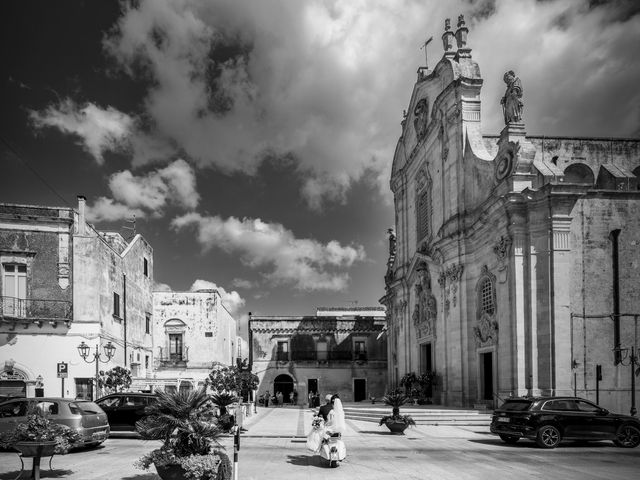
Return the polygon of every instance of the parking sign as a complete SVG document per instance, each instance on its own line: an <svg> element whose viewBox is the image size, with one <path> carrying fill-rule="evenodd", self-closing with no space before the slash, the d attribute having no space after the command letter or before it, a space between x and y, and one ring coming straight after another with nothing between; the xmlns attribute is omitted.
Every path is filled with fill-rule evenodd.
<svg viewBox="0 0 640 480"><path fill-rule="evenodd" d="M63 362L59 362L61 363L57 363L57 377L60 378L67 378L68 376L68 364Z"/></svg>

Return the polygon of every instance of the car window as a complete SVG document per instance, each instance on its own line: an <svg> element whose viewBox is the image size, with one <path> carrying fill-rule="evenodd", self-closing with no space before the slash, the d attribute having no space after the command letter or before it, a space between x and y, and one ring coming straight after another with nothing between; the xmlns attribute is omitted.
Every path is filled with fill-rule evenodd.
<svg viewBox="0 0 640 480"><path fill-rule="evenodd" d="M146 406L148 403L146 399L146 397L132 396L124 396L122 405L125 406Z"/></svg>
<svg viewBox="0 0 640 480"><path fill-rule="evenodd" d="M43 402L38 402L37 407L42 413L52 415L58 415L59 413L59 406L57 402L50 402L47 401Z"/></svg>
<svg viewBox="0 0 640 480"><path fill-rule="evenodd" d="M121 398L122 397L108 397L96 403L103 408L112 408L116 407L120 404Z"/></svg>
<svg viewBox="0 0 640 480"><path fill-rule="evenodd" d="M499 408L503 410L518 411L524 411L528 410L532 402L527 400L508 400Z"/></svg>
<svg viewBox="0 0 640 480"><path fill-rule="evenodd" d="M541 410L565 411L574 411L578 410L575 400L553 400L545 403Z"/></svg>
<svg viewBox="0 0 640 480"><path fill-rule="evenodd" d="M576 401L577 407L578 405L578 410L582 411L583 412L599 412L601 409L597 406L588 402L582 401Z"/></svg>
<svg viewBox="0 0 640 480"><path fill-rule="evenodd" d="M81 414L95 414L102 413L101 409L96 403L88 401L84 401L80 402L75 402L76 407L81 410Z"/></svg>
<svg viewBox="0 0 640 480"><path fill-rule="evenodd" d="M0 406L0 417L10 417L25 416L27 411L27 401L18 401L16 402L11 402L7 404Z"/></svg>

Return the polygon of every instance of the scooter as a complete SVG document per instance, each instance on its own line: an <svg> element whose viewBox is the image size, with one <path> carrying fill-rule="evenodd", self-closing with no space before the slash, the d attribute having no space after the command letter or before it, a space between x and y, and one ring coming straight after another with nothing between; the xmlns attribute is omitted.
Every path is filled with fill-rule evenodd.
<svg viewBox="0 0 640 480"><path fill-rule="evenodd" d="M321 446L320 453L321 457L327 460L329 467L334 468L338 467L338 462L342 461L346 456L346 448L344 443L341 439L341 433L333 433L324 439Z"/></svg>

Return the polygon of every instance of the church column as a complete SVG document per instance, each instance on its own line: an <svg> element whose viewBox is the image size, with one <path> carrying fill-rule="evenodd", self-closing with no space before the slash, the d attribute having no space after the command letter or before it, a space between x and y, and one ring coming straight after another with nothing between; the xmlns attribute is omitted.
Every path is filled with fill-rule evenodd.
<svg viewBox="0 0 640 480"><path fill-rule="evenodd" d="M530 372L531 359L529 346L531 337L530 318L527 311L529 274L528 261L528 243L526 227L526 210L524 205L511 205L513 246L514 244L513 269L514 273L511 288L515 295L512 307L512 329L511 333L513 380L512 387L514 395L521 396L529 394L530 385L528 376Z"/></svg>

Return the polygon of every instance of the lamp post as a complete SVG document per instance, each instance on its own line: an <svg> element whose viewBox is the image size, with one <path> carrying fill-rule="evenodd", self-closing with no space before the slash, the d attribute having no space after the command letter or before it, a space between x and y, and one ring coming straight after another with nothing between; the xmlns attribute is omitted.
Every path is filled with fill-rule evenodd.
<svg viewBox="0 0 640 480"><path fill-rule="evenodd" d="M640 363L635 353L634 347L629 348L622 348L618 347L613 350L620 365L631 367L631 404L630 415L635 416L637 412L636 406L635 389L635 379L636 375L640 374ZM636 369L637 365L639 368Z"/></svg>
<svg viewBox="0 0 640 480"><path fill-rule="evenodd" d="M91 360L86 360L90 355L90 348L83 340L77 348L80 356L87 363L95 363L95 377L94 381L95 387L95 395L94 400L96 400L98 396L99 362L106 363L114 356L116 348L110 341L104 347L104 355L106 356L106 360L101 359L102 355L99 351L99 344L96 344L94 353L92 353L93 359Z"/></svg>

